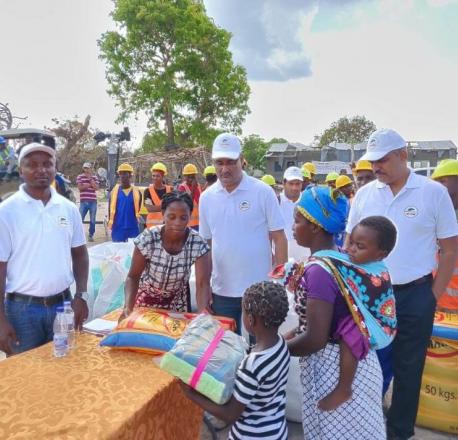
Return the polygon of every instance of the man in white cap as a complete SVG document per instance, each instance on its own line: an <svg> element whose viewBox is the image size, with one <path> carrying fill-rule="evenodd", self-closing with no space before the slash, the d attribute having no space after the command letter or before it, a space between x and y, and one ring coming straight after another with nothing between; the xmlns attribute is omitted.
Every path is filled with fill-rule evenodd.
<svg viewBox="0 0 458 440"><path fill-rule="evenodd" d="M60 195L51 187L56 171L55 149L39 143L32 143L22 147L19 158L19 172L24 182L16 193L0 204L0 350L11 354L31 349L51 341L53 337L53 324L57 307L63 305L64 300L71 300L75 316L75 326L79 329L88 315L86 296L88 272L88 256L81 218L76 205ZM69 287L76 280L76 293L72 301Z"/></svg>
<svg viewBox="0 0 458 440"><path fill-rule="evenodd" d="M97 178L94 174L92 164L86 161L83 165L83 173L77 176L76 182L80 193L80 212L83 223L88 212L90 216L89 233L89 241L94 241L95 226L96 222L97 202L97 196L96 192L99 187L99 182Z"/></svg>
<svg viewBox="0 0 458 440"><path fill-rule="evenodd" d="M242 168L243 159L240 141L235 135L224 133L217 136L213 144L212 156L218 178L217 182L201 194L199 207L200 223L199 233L209 242L212 249L212 286L213 296L212 309L216 314L235 318L239 333L241 329L241 302L244 291L252 284L268 279L268 274L272 267L272 254L269 232L275 246L275 264L284 263L287 259L287 242L284 230L284 221L274 191L262 182L245 174Z"/></svg>
<svg viewBox="0 0 458 440"><path fill-rule="evenodd" d="M392 129L381 129L373 132L368 141L366 154L360 159L371 162L376 179L359 189L352 203L347 228L347 241L354 226L363 218L374 215L385 215L396 225L398 232L397 244L385 261L391 275L396 301L398 324L398 333L392 344L392 363L394 378L392 402L387 417L388 439L407 439L414 435L414 427L418 406L421 380L427 348L432 330L436 300L444 291L451 277L457 256L457 242L458 228L452 202L445 188L436 182L414 173L407 166L408 153L405 140ZM436 276L433 281L432 273L436 266L437 241L441 250ZM388 366L386 356L381 368ZM385 388L388 382L384 380Z"/></svg>
<svg viewBox="0 0 458 440"><path fill-rule="evenodd" d="M299 167L292 166L285 170L283 178L283 190L280 194L280 206L285 223L285 231L288 242L288 257L293 258L297 261L302 260L309 255L309 253L306 248L299 246L293 236L292 228L294 221L294 216L295 204L299 199L301 194L304 178L303 172Z"/></svg>

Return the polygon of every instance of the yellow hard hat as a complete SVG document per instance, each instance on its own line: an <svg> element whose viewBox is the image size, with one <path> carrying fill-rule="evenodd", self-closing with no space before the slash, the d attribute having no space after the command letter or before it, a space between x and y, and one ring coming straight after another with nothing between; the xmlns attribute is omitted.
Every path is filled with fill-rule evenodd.
<svg viewBox="0 0 458 440"><path fill-rule="evenodd" d="M336 185L335 183L336 189L337 189L341 188L353 183L351 179L348 176L344 175L340 175L336 180Z"/></svg>
<svg viewBox="0 0 458 440"><path fill-rule="evenodd" d="M121 163L123 164L120 164L117 170L118 174L120 172L128 172L132 173L134 172L133 168L130 164L126 163Z"/></svg>
<svg viewBox="0 0 458 440"><path fill-rule="evenodd" d="M155 171L159 171L163 173L165 174L163 175L167 175L167 169L165 165L161 162L157 162L152 166L150 171L152 172Z"/></svg>
<svg viewBox="0 0 458 440"><path fill-rule="evenodd" d="M433 179L438 179L443 177L452 176L458 176L458 160L448 159L449 160L445 160L441 161L433 173L431 177Z"/></svg>
<svg viewBox="0 0 458 440"><path fill-rule="evenodd" d="M216 170L214 166L210 165L211 166L207 166L204 170L204 176L206 176L210 174L216 174Z"/></svg>
<svg viewBox="0 0 458 440"><path fill-rule="evenodd" d="M302 168L302 173L304 178L311 179L311 174L309 170L305 168Z"/></svg>
<svg viewBox="0 0 458 440"><path fill-rule="evenodd" d="M308 170L310 174L316 174L316 167L313 163L309 162L305 162L307 163L304 163L302 168Z"/></svg>
<svg viewBox="0 0 458 440"><path fill-rule="evenodd" d="M362 160L358 161L355 168L355 172L366 170L368 171L372 171L372 166L370 162L366 160Z"/></svg>
<svg viewBox="0 0 458 440"><path fill-rule="evenodd" d="M198 174L198 172L197 167L193 164L186 164L183 169L182 174L183 175L191 175Z"/></svg>
<svg viewBox="0 0 458 440"><path fill-rule="evenodd" d="M325 181L326 182L336 181L336 180L339 176L340 175L336 172L332 172L328 174L327 175Z"/></svg>
<svg viewBox="0 0 458 440"><path fill-rule="evenodd" d="M273 176L268 174L266 175L264 175L261 179L261 181L265 183L270 186L274 186L276 183L276 182Z"/></svg>

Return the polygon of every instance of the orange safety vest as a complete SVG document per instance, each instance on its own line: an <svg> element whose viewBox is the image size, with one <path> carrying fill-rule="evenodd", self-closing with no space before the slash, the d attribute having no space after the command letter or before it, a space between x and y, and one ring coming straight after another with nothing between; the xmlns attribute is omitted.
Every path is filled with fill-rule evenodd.
<svg viewBox="0 0 458 440"><path fill-rule="evenodd" d="M163 224L163 220L162 211L156 212L149 212L146 219L146 224L147 228L149 228ZM153 184L149 185L149 190L153 204L156 206L161 206L161 200L157 194ZM172 188L171 186L165 185L166 193L171 192Z"/></svg>
<svg viewBox="0 0 458 440"><path fill-rule="evenodd" d="M110 216L108 224L108 227L111 229L114 222L116 211L117 200L120 187L117 183L113 188L110 195ZM131 186L133 191L134 205L135 214L137 218L140 216L140 191L135 186Z"/></svg>
<svg viewBox="0 0 458 440"><path fill-rule="evenodd" d="M458 312L458 262L457 262L451 279L447 287L445 292L440 296L437 306L437 308L441 310L445 310L450 312L452 311L456 313Z"/></svg>
<svg viewBox="0 0 458 440"><path fill-rule="evenodd" d="M188 224L189 227L198 226L199 224L199 202L193 199L193 211L192 209L190 220ZM186 183L182 183L183 188L184 187L186 192L192 197L192 192L188 185ZM199 184L197 185L199 192L199 194L203 193Z"/></svg>

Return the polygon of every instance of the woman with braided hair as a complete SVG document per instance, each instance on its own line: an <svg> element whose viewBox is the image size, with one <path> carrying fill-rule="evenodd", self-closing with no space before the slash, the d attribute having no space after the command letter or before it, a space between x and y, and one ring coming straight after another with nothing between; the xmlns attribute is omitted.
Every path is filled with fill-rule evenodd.
<svg viewBox="0 0 458 440"><path fill-rule="evenodd" d="M173 191L164 195L161 206L164 221L163 225L144 230L134 241L135 247L130 268L125 285L125 305L120 320L129 315L135 307L149 307L165 309L176 311L189 311L190 307L189 288L188 284L191 272L191 266L195 263L196 283L196 296L198 312L202 312L209 307L211 295L210 288L210 260L209 247L204 239L196 232L187 226L193 207L193 201L187 193Z"/></svg>

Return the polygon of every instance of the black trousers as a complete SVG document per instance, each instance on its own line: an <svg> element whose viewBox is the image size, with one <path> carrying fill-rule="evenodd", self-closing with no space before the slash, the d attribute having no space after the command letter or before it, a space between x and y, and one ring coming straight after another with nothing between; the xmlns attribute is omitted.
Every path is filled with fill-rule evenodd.
<svg viewBox="0 0 458 440"><path fill-rule="evenodd" d="M398 332L393 342L392 360L394 377L392 403L387 416L387 424L388 438L405 440L414 435L414 427L417 414L422 375L425 361L426 353L432 331L436 301L432 291L432 281L428 281L422 284L410 286L405 288L394 288L396 302L398 326Z"/></svg>

